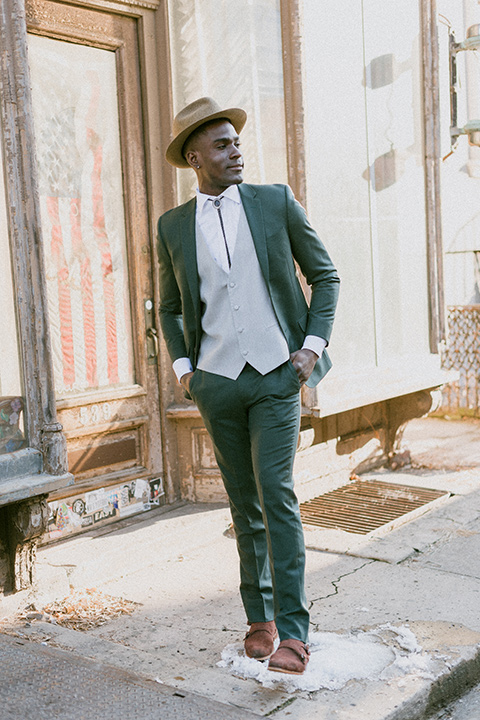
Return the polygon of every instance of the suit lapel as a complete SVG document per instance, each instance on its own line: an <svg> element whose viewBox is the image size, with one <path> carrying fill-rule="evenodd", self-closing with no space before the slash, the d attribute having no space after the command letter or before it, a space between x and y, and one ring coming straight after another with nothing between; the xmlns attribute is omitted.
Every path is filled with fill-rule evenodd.
<svg viewBox="0 0 480 720"><path fill-rule="evenodd" d="M199 310L199 288L197 264L196 237L195 229L196 207L196 199L193 199L184 206L179 226L186 277L188 285L197 317Z"/></svg>
<svg viewBox="0 0 480 720"><path fill-rule="evenodd" d="M269 272L267 246L266 240L265 225L262 206L254 188L250 185L240 184L239 189L243 206L252 235L262 273L268 287L269 283Z"/></svg>

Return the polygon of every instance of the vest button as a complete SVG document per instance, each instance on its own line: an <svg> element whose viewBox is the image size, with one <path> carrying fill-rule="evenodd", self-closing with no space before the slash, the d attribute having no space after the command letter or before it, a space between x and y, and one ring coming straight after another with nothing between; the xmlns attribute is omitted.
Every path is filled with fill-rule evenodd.
<svg viewBox="0 0 480 720"><path fill-rule="evenodd" d="M235 305L234 308L235 311L238 311L239 309L239 305Z"/></svg>
<svg viewBox="0 0 480 720"><path fill-rule="evenodd" d="M241 327L239 328L238 329L238 333L241 333L245 330L243 329L245 328Z"/></svg>
<svg viewBox="0 0 480 720"><path fill-rule="evenodd" d="M236 283L234 282L230 282L229 284L231 288L234 288L236 285Z"/></svg>
<svg viewBox="0 0 480 720"><path fill-rule="evenodd" d="M245 356L248 355L249 350L248 352L248 350L245 350L241 353Z"/></svg>

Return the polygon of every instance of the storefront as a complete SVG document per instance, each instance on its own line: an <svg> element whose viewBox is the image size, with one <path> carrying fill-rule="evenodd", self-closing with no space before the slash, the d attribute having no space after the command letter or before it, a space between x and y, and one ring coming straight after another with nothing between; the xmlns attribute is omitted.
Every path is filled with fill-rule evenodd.
<svg viewBox="0 0 480 720"><path fill-rule="evenodd" d="M439 184L437 22L434 0L409 0L400 7L380 0L336 4L334 10L313 0L71 0L4 0L2 7L2 160L6 188L0 188L0 247L3 268L14 268L2 284L2 332L9 342L0 352L2 450L13 464L26 454L37 459L38 469L29 475L23 498L3 492L13 476L6 461L0 492L5 514L32 496L42 505L39 537L55 539L178 499L209 501L225 497L210 443L197 410L177 385L159 332L155 221L162 212L191 196L195 178L191 171L176 172L163 160L174 113L197 96L212 95L221 105L244 107L249 117L242 138L247 183L289 182L330 251L343 279L339 313L331 348L335 367L317 391L304 390L302 430L296 472L301 499L330 488L361 463L383 463L394 449L399 426L432 407L431 390L444 383L437 350L445 338ZM4 537L4 557L11 557L11 541ZM45 484L35 490L34 475L44 476Z"/></svg>

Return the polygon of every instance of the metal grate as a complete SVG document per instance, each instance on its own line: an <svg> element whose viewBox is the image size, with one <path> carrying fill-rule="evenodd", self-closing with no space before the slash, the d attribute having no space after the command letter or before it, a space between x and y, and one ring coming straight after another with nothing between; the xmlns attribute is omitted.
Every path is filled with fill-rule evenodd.
<svg viewBox="0 0 480 720"><path fill-rule="evenodd" d="M432 489L387 483L374 480L363 481L359 480L317 497L300 505L301 518L303 523L320 527L336 529L358 534L367 534L400 518L404 521L410 519L409 515L420 508L424 511L424 506L442 498L448 497L451 493Z"/></svg>

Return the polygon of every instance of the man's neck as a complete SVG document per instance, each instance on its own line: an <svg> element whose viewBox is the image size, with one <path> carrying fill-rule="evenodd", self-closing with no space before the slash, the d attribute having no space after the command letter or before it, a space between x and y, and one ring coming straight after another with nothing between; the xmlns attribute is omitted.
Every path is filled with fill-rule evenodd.
<svg viewBox="0 0 480 720"><path fill-rule="evenodd" d="M196 189L197 196L203 196L203 198L217 197L225 195L233 200L239 201L240 199L238 189L238 184L233 184L225 188L221 193L213 195L212 193L207 193L203 190L199 188Z"/></svg>
<svg viewBox="0 0 480 720"><path fill-rule="evenodd" d="M221 195L231 188L233 187L237 187L242 183L233 183L230 185L224 187L220 189L218 187L214 188L214 187L202 184L199 184L197 190L202 194L206 195L210 197L217 197Z"/></svg>
<svg viewBox="0 0 480 720"><path fill-rule="evenodd" d="M207 195L210 197L217 197L223 194L230 186L225 187L220 190L218 188L214 190L211 188L204 186L200 187L200 185L198 189L201 194Z"/></svg>

